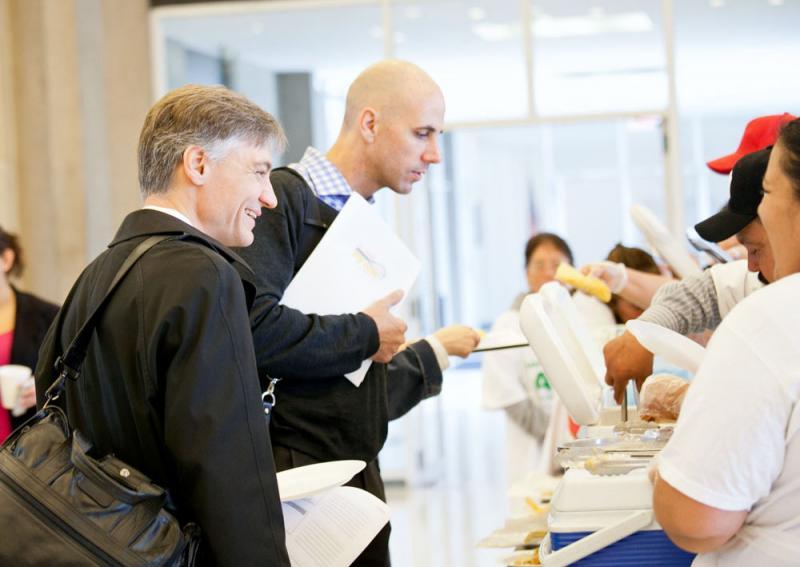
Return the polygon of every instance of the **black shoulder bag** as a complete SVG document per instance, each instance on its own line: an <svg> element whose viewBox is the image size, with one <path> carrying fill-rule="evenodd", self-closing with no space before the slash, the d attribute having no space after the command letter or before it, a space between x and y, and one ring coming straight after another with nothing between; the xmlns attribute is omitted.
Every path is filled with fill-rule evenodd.
<svg viewBox="0 0 800 567"><path fill-rule="evenodd" d="M145 252L160 242L175 236L158 235L147 238L134 249L117 272L105 296L83 325L64 355L56 363L58 377L48 389L44 406L36 415L12 433L0 450L0 565L59 567L69 565L180 566L193 565L199 543L199 529L193 523L181 528L176 519L164 508L169 495L144 475L111 455L96 459L89 455L91 444L78 430L73 431L63 410L53 403L63 392L67 379L77 380L93 332L109 299L123 277Z"/></svg>

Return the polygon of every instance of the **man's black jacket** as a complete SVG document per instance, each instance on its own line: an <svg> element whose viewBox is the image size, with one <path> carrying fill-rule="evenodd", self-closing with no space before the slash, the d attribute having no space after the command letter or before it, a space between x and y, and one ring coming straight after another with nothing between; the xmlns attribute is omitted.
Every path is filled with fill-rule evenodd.
<svg viewBox="0 0 800 567"><path fill-rule="evenodd" d="M47 388L55 378L53 366L104 294L122 262L137 244L151 234L187 234L192 239L163 241L146 253L134 266L115 291L98 326L78 381L67 381L66 408L71 424L93 442L99 456L112 453L170 491L181 521L196 521L204 532L203 560L217 565L288 565L282 516L269 437L260 401L260 393L247 309L254 292L251 272L233 252L186 224L161 212L143 209L127 216L110 246L82 272L45 339L36 373L39 406Z"/></svg>
<svg viewBox="0 0 800 567"><path fill-rule="evenodd" d="M276 209L264 211L256 223L254 244L239 251L257 275L258 291L251 313L257 359L262 381L267 374L284 379L276 387L277 403L272 416L271 426L273 443L297 450L320 460L357 459L369 462L376 458L386 438L389 420L402 416L422 399L440 393L442 377L434 352L426 341L419 341L397 355L389 365L373 363L362 384L357 388L344 377L378 350L378 334L374 321L364 313L340 315L307 315L279 304L286 287L320 241L338 212L317 198L300 175L287 167L272 172L271 181L279 203Z"/></svg>

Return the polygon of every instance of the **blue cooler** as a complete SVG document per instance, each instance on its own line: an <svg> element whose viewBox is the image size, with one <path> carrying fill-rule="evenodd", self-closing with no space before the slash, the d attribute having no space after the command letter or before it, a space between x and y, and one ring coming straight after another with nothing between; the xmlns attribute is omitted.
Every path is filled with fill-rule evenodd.
<svg viewBox="0 0 800 567"><path fill-rule="evenodd" d="M540 549L540 560L542 565L554 567L563 565L617 567L661 566L666 567L690 566L695 555L684 551L672 543L655 520L652 511L652 488L645 469L638 469L624 475L612 476L597 476L583 469L568 469L551 502L547 536Z"/></svg>

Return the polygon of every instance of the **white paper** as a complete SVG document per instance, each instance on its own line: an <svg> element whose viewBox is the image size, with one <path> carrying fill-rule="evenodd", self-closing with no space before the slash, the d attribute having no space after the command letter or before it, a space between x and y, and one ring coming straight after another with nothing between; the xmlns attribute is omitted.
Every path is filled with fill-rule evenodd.
<svg viewBox="0 0 800 567"><path fill-rule="evenodd" d="M366 462L359 460L338 460L307 465L288 469L276 473L280 498L282 502L311 497L316 494L337 486L343 486L366 467Z"/></svg>
<svg viewBox="0 0 800 567"><path fill-rule="evenodd" d="M337 487L308 498L282 503L286 536L286 544L292 567L347 567L354 561L390 519L389 507L375 496L363 490L352 487Z"/></svg>
<svg viewBox="0 0 800 567"><path fill-rule="evenodd" d="M303 312L322 315L356 313L395 290L400 289L407 295L420 270L420 263L411 252L374 209L360 195L353 193L320 242L286 289L281 303ZM368 359L359 369L346 376L356 386L360 385L371 363Z"/></svg>

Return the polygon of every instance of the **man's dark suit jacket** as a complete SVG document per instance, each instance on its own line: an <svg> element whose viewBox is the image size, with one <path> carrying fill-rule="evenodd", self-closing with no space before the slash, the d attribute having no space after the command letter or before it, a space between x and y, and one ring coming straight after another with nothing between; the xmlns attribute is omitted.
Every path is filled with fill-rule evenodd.
<svg viewBox="0 0 800 567"><path fill-rule="evenodd" d="M112 453L170 491L180 520L197 522L205 535L201 555L204 563L235 566L254 565L289 565L284 539L283 520L268 429L263 412L248 312L255 291L251 272L233 252L201 232L165 213L142 209L127 215L108 249L83 271L44 341L36 377L39 405L44 401L44 391L54 378L53 366L102 297L125 258L146 237L156 234L184 235L181 240L162 241L140 258L115 291L97 328L78 380L67 382L66 408L70 423L93 443L99 456Z"/></svg>
<svg viewBox="0 0 800 567"><path fill-rule="evenodd" d="M256 223L254 244L239 251L257 274L258 292L251 314L256 352L262 382L267 375L283 378L276 386L277 403L273 411L271 426L273 444L299 451L320 461L343 459L375 460L385 441L389 420L402 416L423 399L441 392L442 375L434 351L426 341L418 341L394 357L390 365L373 363L362 384L357 388L344 377L378 350L378 334L374 321L364 313L326 316L308 315L279 304L286 287L320 241L338 213L315 196L303 178L292 169L282 168L272 172L271 181L278 200L277 209L264 211Z"/></svg>

